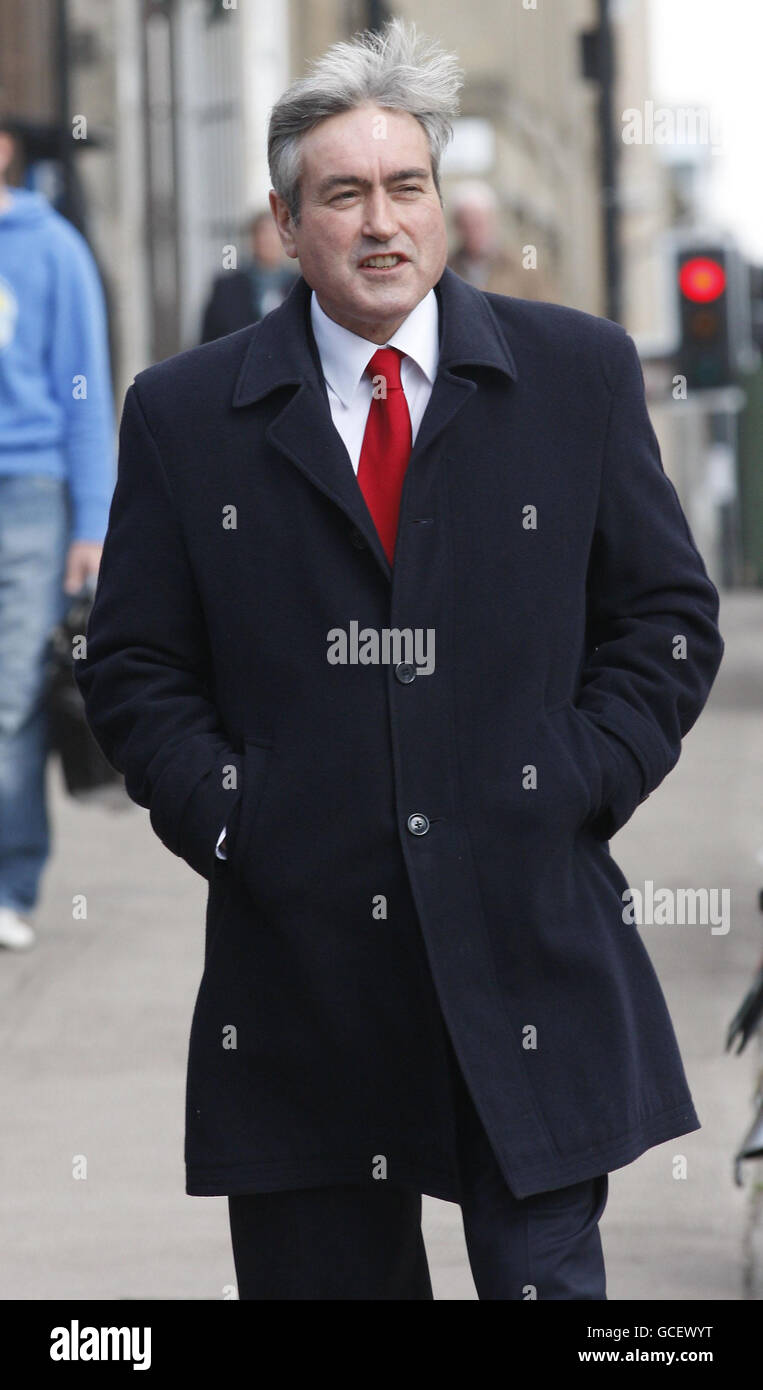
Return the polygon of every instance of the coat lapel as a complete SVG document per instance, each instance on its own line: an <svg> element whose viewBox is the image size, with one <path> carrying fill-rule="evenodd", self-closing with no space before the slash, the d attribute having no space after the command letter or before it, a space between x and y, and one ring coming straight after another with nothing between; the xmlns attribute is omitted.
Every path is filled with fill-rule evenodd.
<svg viewBox="0 0 763 1390"><path fill-rule="evenodd" d="M236 384L232 404L237 408L252 405L283 386L297 387L266 431L269 442L296 465L310 481L339 506L365 538L388 578L391 570L344 445L332 419L309 311L311 289L301 275L284 303L257 325ZM478 387L476 381L457 375L457 366L496 369L515 381L517 372L513 355L483 294L446 268L435 288L439 309L440 358L437 377L412 451L410 467L418 455L428 448Z"/></svg>

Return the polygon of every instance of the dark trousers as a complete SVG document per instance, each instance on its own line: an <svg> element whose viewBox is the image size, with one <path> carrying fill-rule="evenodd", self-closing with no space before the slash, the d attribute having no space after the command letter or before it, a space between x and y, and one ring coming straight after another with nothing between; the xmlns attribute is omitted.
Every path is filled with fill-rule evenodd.
<svg viewBox="0 0 763 1390"><path fill-rule="evenodd" d="M232 1243L240 1300L432 1300L433 1295L421 1228L421 1194L380 1180L371 1187L341 1186L228 1197ZM571 1186L518 1200L507 1186L452 1052L460 1160L463 1183L462 1215L470 1266L480 1300L606 1300L604 1263L598 1223L607 1201L607 1173Z"/></svg>

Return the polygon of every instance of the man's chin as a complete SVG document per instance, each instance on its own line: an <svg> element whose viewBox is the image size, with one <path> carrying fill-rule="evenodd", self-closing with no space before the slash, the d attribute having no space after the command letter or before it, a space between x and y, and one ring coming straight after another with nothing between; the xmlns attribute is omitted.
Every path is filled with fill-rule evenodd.
<svg viewBox="0 0 763 1390"><path fill-rule="evenodd" d="M382 296L391 303L394 299L399 302L410 301L413 296L412 284L410 280L403 286L400 281L394 282L390 280L385 282L380 278L376 280L364 277L353 281L353 288L357 295L366 302L377 300Z"/></svg>
<svg viewBox="0 0 763 1390"><path fill-rule="evenodd" d="M402 322L412 311L428 291L429 286L421 284L391 285L374 285L364 282L359 285L355 278L347 287L348 293L340 302L334 294L331 298L331 308L325 307L330 316L360 336L365 336L362 328L371 325L379 326L395 321ZM320 303L322 295L318 289L317 294Z"/></svg>

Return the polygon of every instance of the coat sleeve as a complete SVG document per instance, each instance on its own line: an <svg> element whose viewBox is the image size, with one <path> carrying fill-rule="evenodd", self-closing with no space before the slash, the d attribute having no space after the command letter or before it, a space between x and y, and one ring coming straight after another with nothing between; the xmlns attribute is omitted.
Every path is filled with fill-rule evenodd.
<svg viewBox="0 0 763 1390"><path fill-rule="evenodd" d="M50 342L49 371L51 385L62 414L67 477L72 505L72 539L99 542L103 539L114 482L115 426L110 374L106 306L97 268L86 242L75 229L61 219L56 223L64 227L55 244L55 274L50 301L48 330Z"/></svg>
<svg viewBox="0 0 763 1390"><path fill-rule="evenodd" d="M165 846L203 876L210 879L216 866L215 842L241 796L242 755L232 749L210 693L210 664L204 617L166 473L140 403L136 384L127 391L121 424L118 469L94 600L87 627L85 657L74 662L75 681L83 696L88 724L106 759L123 774L130 799L149 810L152 827Z"/></svg>
<svg viewBox="0 0 763 1390"><path fill-rule="evenodd" d="M682 737L691 729L704 705L720 664L724 646L717 624L720 598L706 571L673 486L664 471L659 446L647 410L642 369L633 338L624 333L615 373L602 469L598 510L588 572L586 653L580 676L577 708L605 738L609 758L607 795L598 831L604 839L614 835L679 760Z"/></svg>

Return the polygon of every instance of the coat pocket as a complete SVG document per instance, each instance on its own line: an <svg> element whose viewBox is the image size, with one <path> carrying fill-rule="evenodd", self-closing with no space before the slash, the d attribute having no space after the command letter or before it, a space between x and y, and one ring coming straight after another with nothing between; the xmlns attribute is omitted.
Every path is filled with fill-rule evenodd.
<svg viewBox="0 0 763 1390"><path fill-rule="evenodd" d="M621 767L620 761L614 746L615 741L588 715L576 707L570 699L545 711L547 719L586 795L579 827L590 829L597 838L607 839L605 812L617 785Z"/></svg>
<svg viewBox="0 0 763 1390"><path fill-rule="evenodd" d="M228 858L233 869L240 874L249 860L255 828L271 756L272 744L270 740L248 737L244 737L243 784L238 804L234 810L230 830L226 830L226 843Z"/></svg>

